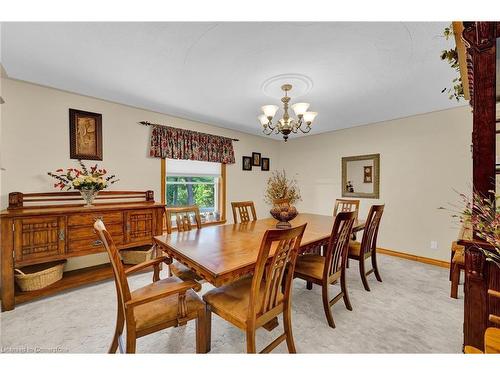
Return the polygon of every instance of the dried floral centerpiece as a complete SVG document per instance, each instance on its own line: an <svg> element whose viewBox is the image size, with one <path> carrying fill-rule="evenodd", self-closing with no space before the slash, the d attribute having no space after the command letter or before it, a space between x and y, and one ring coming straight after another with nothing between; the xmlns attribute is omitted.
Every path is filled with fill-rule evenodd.
<svg viewBox="0 0 500 375"><path fill-rule="evenodd" d="M89 168L88 169L81 160L77 160L81 169L71 168L67 168L66 171L61 168L56 170L55 173L48 172L48 175L56 179L58 182L54 184L54 187L63 190L71 190L72 188L79 191L86 204L84 207L93 207L93 202L99 191L103 190L110 185L119 181L114 174L106 177L107 172L106 169L100 169L97 164Z"/></svg>
<svg viewBox="0 0 500 375"><path fill-rule="evenodd" d="M290 221L298 215L298 210L292 205L301 199L300 191L298 187L297 182L294 178L290 179L286 176L286 172L284 170L280 171L275 170L268 180L265 195L265 202L274 206L269 213L278 221L277 228L286 228L291 227Z"/></svg>
<svg viewBox="0 0 500 375"><path fill-rule="evenodd" d="M464 210L453 215L459 218L461 224L467 224L471 226L478 237L490 245L492 249L479 248L484 254L487 260L494 263L500 268L500 209L495 202L500 199L500 195L494 195L493 191L491 197L485 197L478 193L474 193L472 199L464 194L459 194L465 206Z"/></svg>

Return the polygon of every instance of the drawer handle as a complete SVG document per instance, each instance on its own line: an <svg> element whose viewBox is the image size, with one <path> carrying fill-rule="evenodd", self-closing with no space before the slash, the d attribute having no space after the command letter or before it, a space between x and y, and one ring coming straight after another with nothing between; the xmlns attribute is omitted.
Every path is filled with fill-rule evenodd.
<svg viewBox="0 0 500 375"><path fill-rule="evenodd" d="M60 241L64 241L65 239L65 233L64 229L60 229L59 233L59 237L58 235Z"/></svg>
<svg viewBox="0 0 500 375"><path fill-rule="evenodd" d="M103 244L104 243L100 240L96 240L91 244L94 246L99 246Z"/></svg>

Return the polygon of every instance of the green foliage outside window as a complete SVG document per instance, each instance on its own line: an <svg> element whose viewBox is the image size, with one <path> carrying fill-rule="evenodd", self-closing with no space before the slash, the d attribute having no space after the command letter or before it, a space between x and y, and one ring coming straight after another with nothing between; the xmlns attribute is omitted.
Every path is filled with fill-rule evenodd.
<svg viewBox="0 0 500 375"><path fill-rule="evenodd" d="M166 200L167 206L183 206L196 204L201 208L209 208L216 209L215 204L215 195L216 193L215 186L217 182L215 177L198 177L176 176L168 176L167 179Z"/></svg>

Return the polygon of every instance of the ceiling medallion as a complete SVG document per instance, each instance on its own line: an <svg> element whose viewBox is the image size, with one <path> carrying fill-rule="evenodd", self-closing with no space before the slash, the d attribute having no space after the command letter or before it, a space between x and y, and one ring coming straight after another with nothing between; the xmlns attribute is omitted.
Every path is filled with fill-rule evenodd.
<svg viewBox="0 0 500 375"><path fill-rule="evenodd" d="M267 135L276 134L282 134L285 142L287 142L290 133L297 134L299 130L303 133L309 133L311 129L311 125L314 119L317 115L317 112L309 112L307 111L310 105L309 103L297 103L290 105L298 119L295 119L289 116L288 111L290 99L287 92L292 90L292 84L285 84L280 87L286 94L280 99L283 104L283 117L273 125L272 121L279 107L276 105L266 105L261 108L263 112L258 118L263 127L263 133Z"/></svg>

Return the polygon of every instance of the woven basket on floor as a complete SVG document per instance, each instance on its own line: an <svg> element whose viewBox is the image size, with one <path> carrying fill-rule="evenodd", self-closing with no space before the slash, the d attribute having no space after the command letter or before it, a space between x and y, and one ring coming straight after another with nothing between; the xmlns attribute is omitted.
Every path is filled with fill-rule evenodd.
<svg viewBox="0 0 500 375"><path fill-rule="evenodd" d="M121 256L124 264L132 264L132 265L141 263L152 259L153 257L154 247L150 245L124 250L120 251Z"/></svg>
<svg viewBox="0 0 500 375"><path fill-rule="evenodd" d="M44 288L62 279L64 265L67 261L60 261L56 262L48 263L42 265L38 265L38 267L26 267L22 269L15 269L15 280L17 284L22 291L32 291ZM44 267L41 270L40 267Z"/></svg>

